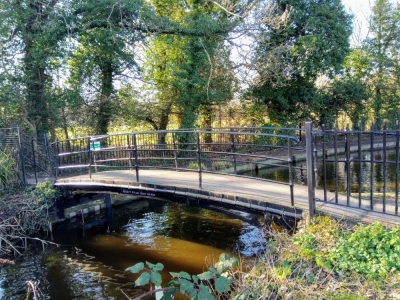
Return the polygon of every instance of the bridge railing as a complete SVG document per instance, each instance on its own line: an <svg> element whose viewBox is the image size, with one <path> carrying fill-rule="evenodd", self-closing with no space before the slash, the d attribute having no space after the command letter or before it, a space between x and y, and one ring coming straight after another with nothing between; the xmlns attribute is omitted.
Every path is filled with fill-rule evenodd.
<svg viewBox="0 0 400 300"><path fill-rule="evenodd" d="M293 151L305 151L305 149L298 146L299 138L291 134L300 129L288 128L279 130L288 134L277 134L273 132L278 129L252 127L247 128L191 129L142 132L97 136L90 136L54 142L52 146L56 154L57 172L58 176L69 176L81 174L87 174L90 178L94 172L125 169L132 170L139 182L141 169L165 169L181 171L195 172L199 173L199 187L202 187L202 173L215 173L233 176L250 177L245 173L257 169L279 167L287 168L289 176L287 182L258 178L259 180L273 182L289 186L291 194L291 205L294 205L293 184L293 171L296 167L293 160Z"/></svg>

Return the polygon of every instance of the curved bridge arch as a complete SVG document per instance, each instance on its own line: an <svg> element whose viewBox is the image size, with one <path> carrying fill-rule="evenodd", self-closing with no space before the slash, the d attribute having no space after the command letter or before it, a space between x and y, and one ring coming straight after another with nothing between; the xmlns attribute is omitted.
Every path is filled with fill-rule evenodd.
<svg viewBox="0 0 400 300"><path fill-rule="evenodd" d="M57 176L56 185L64 188L77 189L81 188L106 190L129 194L151 193L143 196L165 197L169 196L190 198L199 201L230 206L285 217L300 219L302 210L307 207L306 202L295 206L294 200L293 167L294 169L293 151L304 152L304 148L297 147L299 131L294 128L254 128L191 129L145 132L83 137L57 142L52 145L57 156ZM251 171L256 172L262 168L287 168L289 175L285 182L252 177L243 173ZM249 191L243 193L242 184L248 185ZM271 196L267 194L275 194L279 190L279 195ZM232 191L223 190L224 186Z"/></svg>

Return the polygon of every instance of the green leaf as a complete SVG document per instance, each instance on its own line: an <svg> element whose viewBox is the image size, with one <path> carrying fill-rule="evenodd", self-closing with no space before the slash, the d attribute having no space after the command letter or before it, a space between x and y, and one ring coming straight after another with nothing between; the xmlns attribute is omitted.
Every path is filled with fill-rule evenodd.
<svg viewBox="0 0 400 300"><path fill-rule="evenodd" d="M152 283L153 283L157 286L161 286L162 280L161 275L157 272L152 272L150 276L150 279Z"/></svg>
<svg viewBox="0 0 400 300"><path fill-rule="evenodd" d="M215 300L215 298L211 294L208 287L205 286L201 284L199 287L200 287L200 292L198 294L198 300Z"/></svg>
<svg viewBox="0 0 400 300"><path fill-rule="evenodd" d="M183 294L187 293L191 293L194 289L194 283L193 283L190 281L185 279L181 279L177 282L180 284L180 292Z"/></svg>
<svg viewBox="0 0 400 300"><path fill-rule="evenodd" d="M146 264L150 269L154 269L153 268L155 265L147 261L146 260Z"/></svg>
<svg viewBox="0 0 400 300"><path fill-rule="evenodd" d="M230 255L226 253L222 253L219 257L219 261L223 261L228 260L230 259Z"/></svg>
<svg viewBox="0 0 400 300"><path fill-rule="evenodd" d="M199 277L196 275L192 275L192 279L194 283L198 284L199 280Z"/></svg>
<svg viewBox="0 0 400 300"><path fill-rule="evenodd" d="M144 263L142 262L140 262L136 264L135 265L130 267L125 270L128 271L129 271L133 273L137 273L143 270L144 268Z"/></svg>
<svg viewBox="0 0 400 300"><path fill-rule="evenodd" d="M210 272L211 271L208 271L204 272L198 275L198 278L201 280L209 280L214 278L214 273Z"/></svg>
<svg viewBox="0 0 400 300"><path fill-rule="evenodd" d="M183 271L179 272L179 273L177 277L181 278L185 278L186 279L191 280L191 276L186 272Z"/></svg>
<svg viewBox="0 0 400 300"><path fill-rule="evenodd" d="M179 273L175 272L170 272L170 275L174 278L178 278L179 277Z"/></svg>
<svg viewBox="0 0 400 300"><path fill-rule="evenodd" d="M172 300L174 299L173 295L179 291L178 289L171 289L164 292L163 300Z"/></svg>
<svg viewBox="0 0 400 300"><path fill-rule="evenodd" d="M148 272L143 272L135 282L135 285L138 286L142 286L148 284L151 276L150 275Z"/></svg>
<svg viewBox="0 0 400 300"><path fill-rule="evenodd" d="M165 284L165 287L178 287L180 286L178 282L174 280L171 281Z"/></svg>
<svg viewBox="0 0 400 300"><path fill-rule="evenodd" d="M153 268L154 271L162 271L164 269L164 265L161 263L157 263Z"/></svg>
<svg viewBox="0 0 400 300"><path fill-rule="evenodd" d="M222 276L215 279L215 287L218 293L222 293L230 291L230 287L229 282L227 278Z"/></svg>

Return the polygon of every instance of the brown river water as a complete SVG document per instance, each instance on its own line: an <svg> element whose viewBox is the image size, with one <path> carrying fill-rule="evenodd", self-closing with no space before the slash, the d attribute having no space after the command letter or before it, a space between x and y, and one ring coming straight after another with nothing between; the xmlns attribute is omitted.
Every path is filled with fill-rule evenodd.
<svg viewBox="0 0 400 300"><path fill-rule="evenodd" d="M101 224L105 213L85 218L85 224L80 220L74 223L65 223L54 228L53 233L54 242L61 244L60 248L52 248L17 260L15 266L2 266L0 274L0 299L26 299L26 282L30 280L39 282L38 286L43 299L127 299L120 290L132 297L148 290L134 288L134 282L138 275L126 272L125 269L139 262L163 263L165 268L162 273L163 281L168 282L171 277L168 272L186 271L191 274L201 273L218 260L221 253L229 253L247 261L264 250L265 240L262 229L219 213L205 209L153 199L142 199L131 204L113 208L112 229L105 223ZM175 299L188 299L178 295Z"/></svg>

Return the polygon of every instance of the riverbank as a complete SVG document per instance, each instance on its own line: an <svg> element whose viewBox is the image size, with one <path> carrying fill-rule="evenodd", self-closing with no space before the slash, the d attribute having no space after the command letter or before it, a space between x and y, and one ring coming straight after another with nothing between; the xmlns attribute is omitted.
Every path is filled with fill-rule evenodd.
<svg viewBox="0 0 400 300"><path fill-rule="evenodd" d="M377 223L366 226L350 224L334 220L328 217L316 217L312 224L292 236L283 233L275 232L270 233L273 238L268 241L265 253L257 258L253 266L249 272L238 272L232 299L329 299L338 300L347 299L351 300L374 299L400 299L400 263L398 250L400 246L399 226L389 229Z"/></svg>

